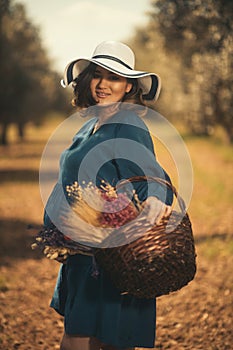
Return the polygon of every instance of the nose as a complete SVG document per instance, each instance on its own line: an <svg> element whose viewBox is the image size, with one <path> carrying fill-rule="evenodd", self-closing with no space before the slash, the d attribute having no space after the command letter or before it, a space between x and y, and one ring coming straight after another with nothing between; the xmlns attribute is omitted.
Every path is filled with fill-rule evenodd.
<svg viewBox="0 0 233 350"><path fill-rule="evenodd" d="M98 88L103 89L107 87L107 79L104 77L100 77L98 82L97 85Z"/></svg>

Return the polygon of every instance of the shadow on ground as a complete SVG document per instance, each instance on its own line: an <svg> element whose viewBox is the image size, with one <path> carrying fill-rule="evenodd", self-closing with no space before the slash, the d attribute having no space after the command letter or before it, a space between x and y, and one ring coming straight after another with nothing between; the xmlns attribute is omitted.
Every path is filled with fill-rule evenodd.
<svg viewBox="0 0 233 350"><path fill-rule="evenodd" d="M1 170L0 173L0 183L9 182L38 182L39 180L39 172L34 170L23 169L17 170L19 169L15 169L11 170Z"/></svg>
<svg viewBox="0 0 233 350"><path fill-rule="evenodd" d="M8 264L11 260L13 261L16 259L26 259L30 258L35 259L40 259L44 256L40 251L31 249L31 245L34 241L34 236L39 229L40 228L29 229L29 223L24 221L16 220L13 219L9 220L0 220L0 264Z"/></svg>
<svg viewBox="0 0 233 350"><path fill-rule="evenodd" d="M195 236L195 244L198 244L196 245L203 243L208 242L212 240L217 240L215 239L222 241L229 240L227 239L232 238L233 240L233 232L232 234L226 233L222 233L214 232L216 233L201 235Z"/></svg>

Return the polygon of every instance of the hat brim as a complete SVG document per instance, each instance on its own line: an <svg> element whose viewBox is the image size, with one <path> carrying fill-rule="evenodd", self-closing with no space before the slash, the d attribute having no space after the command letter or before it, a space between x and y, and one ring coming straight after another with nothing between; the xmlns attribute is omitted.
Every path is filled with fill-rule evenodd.
<svg viewBox="0 0 233 350"><path fill-rule="evenodd" d="M121 64L116 61L111 61L111 65L109 65L109 60L104 58L94 59L81 58L71 62L66 66L64 74L64 78L61 82L62 86L66 87L75 80L84 69L87 68L90 63L93 63L114 73L118 75L122 76L126 78L137 79L142 90L144 100L157 101L161 88L161 79L157 74L153 73L139 71L131 69Z"/></svg>

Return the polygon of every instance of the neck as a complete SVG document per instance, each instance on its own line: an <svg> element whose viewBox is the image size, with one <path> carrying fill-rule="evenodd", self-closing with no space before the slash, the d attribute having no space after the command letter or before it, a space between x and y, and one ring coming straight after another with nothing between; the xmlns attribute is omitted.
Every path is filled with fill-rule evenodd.
<svg viewBox="0 0 233 350"><path fill-rule="evenodd" d="M119 108L119 103L111 103L113 104L98 106L97 110L98 122L97 122L99 126L100 126L105 123L108 119L118 112Z"/></svg>

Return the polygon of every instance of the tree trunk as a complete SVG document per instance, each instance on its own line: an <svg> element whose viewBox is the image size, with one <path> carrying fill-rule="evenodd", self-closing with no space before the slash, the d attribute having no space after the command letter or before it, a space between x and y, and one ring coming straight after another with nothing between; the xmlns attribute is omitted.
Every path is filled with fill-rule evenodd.
<svg viewBox="0 0 233 350"><path fill-rule="evenodd" d="M23 123L19 123L17 124L18 130L18 135L21 141L24 139L25 133L25 124Z"/></svg>
<svg viewBox="0 0 233 350"><path fill-rule="evenodd" d="M0 138L0 143L3 145L7 145L8 143L7 136L7 132L9 124L7 123L3 123L2 126Z"/></svg>

